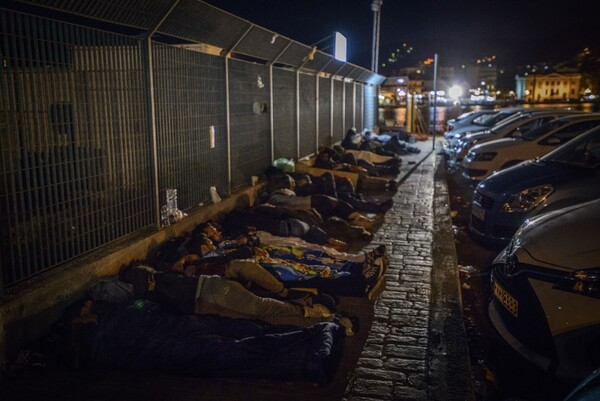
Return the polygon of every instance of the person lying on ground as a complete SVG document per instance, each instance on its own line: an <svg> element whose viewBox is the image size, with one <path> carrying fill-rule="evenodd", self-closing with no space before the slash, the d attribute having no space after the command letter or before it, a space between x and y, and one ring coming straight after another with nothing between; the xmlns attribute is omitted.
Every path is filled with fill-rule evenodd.
<svg viewBox="0 0 600 401"><path fill-rule="evenodd" d="M344 151L340 152L328 147L321 146L315 160L314 167L336 170L351 171L362 173L373 177L386 176L395 176L399 174L399 168L401 160L392 156L383 163L375 163L368 161L363 158L356 158L354 154Z"/></svg>
<svg viewBox="0 0 600 401"><path fill-rule="evenodd" d="M317 194L302 196L297 196L294 191L295 183L294 179L288 174L284 174L271 177L273 184L268 186L273 190L266 199L266 203L281 207L286 207L292 209L303 210L314 209L324 218L333 217L338 217L347 221L351 224L364 228L368 230L373 228L374 221L358 212L354 207L347 202L327 195Z"/></svg>
<svg viewBox="0 0 600 401"><path fill-rule="evenodd" d="M420 149L407 144L411 141L415 141L411 134L404 130L396 131L398 132L386 131L382 132L381 128L378 127L372 131L364 129L363 134L367 141L372 141L383 147L384 149L392 151L400 155L406 155L420 153Z"/></svg>
<svg viewBox="0 0 600 401"><path fill-rule="evenodd" d="M346 177L336 177L333 173L327 172L319 176L314 176L304 173L290 173L295 182L294 191L298 196L304 196L318 194L328 195L342 200L347 202L359 212L376 213L380 213L388 211L393 205L393 199L390 198L382 202L376 202L368 199L355 191L352 181Z"/></svg>
<svg viewBox="0 0 600 401"><path fill-rule="evenodd" d="M361 227L351 226L344 220L341 224L345 226L341 229L327 231L327 225L320 215L315 210L296 210L274 206L269 204L261 204L248 209L231 211L225 217L223 225L227 227L227 231L233 233L244 232L249 227L255 227L260 230L268 232L276 236L301 238L310 243L332 247L339 251L346 251L349 247L347 241L357 237L367 240L372 239L372 234Z"/></svg>
<svg viewBox="0 0 600 401"><path fill-rule="evenodd" d="M341 143L342 147L347 150L367 150L381 155L388 156L396 156L396 153L392 150L385 149L382 144L381 144L376 141L371 142L366 136L361 133L358 133L355 128L350 128L346 133Z"/></svg>
<svg viewBox="0 0 600 401"><path fill-rule="evenodd" d="M71 306L48 336L57 350L52 353L64 359L69 358L72 369L103 369L107 372L121 371L161 373L213 378L227 377L232 378L311 381L325 387L334 378L344 349L345 327L331 321L307 327L272 326L256 320L234 319L219 316L197 315L173 313L157 303L146 301L131 303L112 303L94 297L91 307L80 308L81 301Z"/></svg>
<svg viewBox="0 0 600 401"><path fill-rule="evenodd" d="M396 179L371 176L367 170L361 167L349 163L339 162L332 159L332 155L337 154L337 151L327 147L320 147L320 151L316 155L313 167L331 170L335 175L335 171L340 171L353 172L358 174L358 184L356 190L366 192L376 191L387 192L393 192L397 191L397 183Z"/></svg>
<svg viewBox="0 0 600 401"><path fill-rule="evenodd" d="M250 291L237 281L226 279L217 275L207 275L189 276L156 270L152 267L141 264L125 268L121 275L122 280L133 285L134 299L146 299L167 306L180 313L193 313L201 315L217 315L237 319L256 319L270 324L306 327L322 322L335 322L345 327L348 335L352 335L353 320L336 313L321 304L315 304L308 306L302 306L267 297L260 297Z"/></svg>
<svg viewBox="0 0 600 401"><path fill-rule="evenodd" d="M193 237L182 243L183 250L177 250L179 255L187 253L169 266L172 259L166 260L164 252L157 251L153 258L159 266L167 266L170 271L180 272L188 276L212 274L238 281L250 288L249 284L255 284L279 298L299 299L301 293L292 290L300 288L314 288L318 294L325 294L362 297L366 295L372 300L382 286L386 269L389 263L383 246L366 253L362 263L334 258L320 250L301 249L288 247L258 246L253 249L253 256L242 259L234 259L241 254L226 241L222 248L218 242L214 243L203 232L201 236ZM239 248L247 248L246 244Z"/></svg>
<svg viewBox="0 0 600 401"><path fill-rule="evenodd" d="M310 254L306 259L310 259L309 263L325 258L330 261L345 261L357 262L362 264L371 262L378 257L387 257L387 253L385 245L378 245L374 250L350 254L352 253L340 252L330 247L319 247L303 241L301 242L277 241L276 237L265 232L257 231L255 226L246 227L245 231L241 232L237 230L230 234L226 234L221 225L211 220L197 225L192 232L191 236L205 236L211 241L215 248L200 248L203 255L218 248L220 254L227 255L239 248L248 246L249 243L255 250L258 246L268 251L270 247L281 248L285 248L288 253L297 255L300 261L303 253ZM271 242L264 241L261 237L261 235L271 241ZM189 252L187 248L182 252ZM283 237L277 237L281 240Z"/></svg>
<svg viewBox="0 0 600 401"><path fill-rule="evenodd" d="M349 129L341 143L342 147L347 150L365 150L387 156L404 155L421 152L418 148L407 145L405 141L399 139L400 134L396 133L387 133L379 135L372 131L365 130L361 133L357 132L355 128Z"/></svg>

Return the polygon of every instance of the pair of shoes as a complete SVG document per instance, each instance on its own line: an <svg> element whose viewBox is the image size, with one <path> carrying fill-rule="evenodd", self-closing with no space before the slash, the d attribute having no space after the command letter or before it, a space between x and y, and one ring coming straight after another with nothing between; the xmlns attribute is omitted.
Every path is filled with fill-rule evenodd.
<svg viewBox="0 0 600 401"><path fill-rule="evenodd" d="M383 290L385 286L386 279L385 274L389 265L389 261L386 255L375 258L373 262L371 267L362 272L367 282L366 287L366 291L368 299L372 300L376 299Z"/></svg>
<svg viewBox="0 0 600 401"><path fill-rule="evenodd" d="M314 304L311 306L303 306L303 316L306 318L328 318L332 316L332 312L325 306L320 304Z"/></svg>

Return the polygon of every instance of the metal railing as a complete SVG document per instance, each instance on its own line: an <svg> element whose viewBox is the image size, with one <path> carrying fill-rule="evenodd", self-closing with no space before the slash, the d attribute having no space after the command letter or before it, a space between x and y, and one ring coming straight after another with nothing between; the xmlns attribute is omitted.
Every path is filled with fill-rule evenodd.
<svg viewBox="0 0 600 401"><path fill-rule="evenodd" d="M160 206L164 204L166 188L178 188L180 209L188 211L210 200L209 188L214 185L224 196L250 183L251 175L259 175L275 157L297 158L315 152L318 146L340 141L349 127L373 127L376 111L375 86L381 84L383 77L319 51L307 58L312 49L199 1L145 1L143 8L134 0L77 1L43 0L10 2L0 8L1 41L0 110L0 235L1 269L0 290L124 237L148 228L160 229Z"/></svg>

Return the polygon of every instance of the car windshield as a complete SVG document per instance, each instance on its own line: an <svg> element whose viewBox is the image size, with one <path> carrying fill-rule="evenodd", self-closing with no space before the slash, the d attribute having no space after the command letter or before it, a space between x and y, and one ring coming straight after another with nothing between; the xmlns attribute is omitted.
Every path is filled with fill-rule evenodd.
<svg viewBox="0 0 600 401"><path fill-rule="evenodd" d="M501 130L505 127L511 125L517 121L524 120L531 118L531 114L524 114L518 113L513 115L512 115L503 119L494 125L491 129L492 131L496 131Z"/></svg>
<svg viewBox="0 0 600 401"><path fill-rule="evenodd" d="M551 162L580 167L591 168L598 168L600 165L600 128L596 128L580 136L540 158L540 160L547 162Z"/></svg>
<svg viewBox="0 0 600 401"><path fill-rule="evenodd" d="M475 111L469 111L471 112L466 112L460 115L453 120L455 121L459 121L476 113L479 113Z"/></svg>
<svg viewBox="0 0 600 401"><path fill-rule="evenodd" d="M473 119L472 123L478 125L485 125L484 120L488 117L495 114L495 113L491 114L483 114Z"/></svg>
<svg viewBox="0 0 600 401"><path fill-rule="evenodd" d="M493 114L486 114L479 117L475 120L481 120L475 124L491 127L500 121L512 115L512 113L508 113L501 111L498 112Z"/></svg>
<svg viewBox="0 0 600 401"><path fill-rule="evenodd" d="M531 130L522 135L521 138L526 141L532 141L550 132L559 128L567 123L569 121L560 119L555 119L537 128Z"/></svg>

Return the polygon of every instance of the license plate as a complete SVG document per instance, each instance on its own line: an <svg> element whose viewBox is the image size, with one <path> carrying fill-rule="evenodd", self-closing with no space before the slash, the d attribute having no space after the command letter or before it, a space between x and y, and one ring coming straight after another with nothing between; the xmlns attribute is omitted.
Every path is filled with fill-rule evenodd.
<svg viewBox="0 0 600 401"><path fill-rule="evenodd" d="M485 210L481 207L475 204L472 204L471 214L481 221L484 221L485 219Z"/></svg>
<svg viewBox="0 0 600 401"><path fill-rule="evenodd" d="M493 292L496 299L509 311L516 317L518 317L518 301L496 282L494 282L494 287Z"/></svg>

